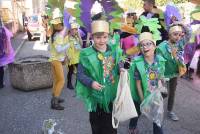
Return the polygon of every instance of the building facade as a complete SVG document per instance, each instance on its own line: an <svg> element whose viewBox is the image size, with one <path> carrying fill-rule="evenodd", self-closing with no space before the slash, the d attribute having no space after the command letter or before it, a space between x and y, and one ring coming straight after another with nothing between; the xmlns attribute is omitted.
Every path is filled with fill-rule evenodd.
<svg viewBox="0 0 200 134"><path fill-rule="evenodd" d="M4 25L8 27L14 34L18 32L19 31L23 31L23 15L28 16L32 15L33 14L37 14L43 10L44 10L45 5L47 2L47 0L0 0L0 15L3 21Z"/></svg>

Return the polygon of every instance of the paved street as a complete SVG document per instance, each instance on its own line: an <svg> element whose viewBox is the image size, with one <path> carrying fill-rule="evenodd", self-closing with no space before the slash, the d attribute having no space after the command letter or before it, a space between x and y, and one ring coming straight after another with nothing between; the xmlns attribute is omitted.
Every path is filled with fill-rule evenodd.
<svg viewBox="0 0 200 134"><path fill-rule="evenodd" d="M43 121L47 119L55 119L57 123L56 130L60 130L64 134L91 134L90 126L88 119L88 114L85 109L81 101L75 97L75 92L67 89L65 84L65 86L61 97L65 99L64 105L66 110L62 111L50 110L51 89L45 89L29 92L25 92L18 90L12 88L9 81L9 77L8 70L6 70L5 79L6 87L0 90L0 130L0 134L41 134ZM197 83L197 85L192 85L191 82L187 81L183 79L179 79L176 97L175 110L180 117L180 121L176 122L172 122L165 117L164 125L163 126L165 134L200 134L200 126L199 128L200 120L200 101L198 100L200 97L200 88ZM48 57L47 45L40 45L38 41L25 41L25 42L19 51L16 58L20 58L35 55L47 55ZM140 132L140 134L152 134L152 124L145 117L141 116L138 124ZM118 131L119 134L127 134L128 121L120 124ZM12 42L17 44L17 40ZM16 44L14 44L14 46L19 46ZM165 108L166 110L166 103Z"/></svg>

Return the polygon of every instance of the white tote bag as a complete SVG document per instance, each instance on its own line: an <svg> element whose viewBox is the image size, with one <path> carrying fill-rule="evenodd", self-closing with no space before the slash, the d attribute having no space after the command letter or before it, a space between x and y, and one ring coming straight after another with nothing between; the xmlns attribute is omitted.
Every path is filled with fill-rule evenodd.
<svg viewBox="0 0 200 134"><path fill-rule="evenodd" d="M130 81L129 79L127 70L124 70L126 71L120 73L120 77L117 90L117 94L115 99L113 103L112 120L113 129L114 128L118 128L119 122L122 122L132 118L138 116L137 113L133 100L131 95L130 86Z"/></svg>

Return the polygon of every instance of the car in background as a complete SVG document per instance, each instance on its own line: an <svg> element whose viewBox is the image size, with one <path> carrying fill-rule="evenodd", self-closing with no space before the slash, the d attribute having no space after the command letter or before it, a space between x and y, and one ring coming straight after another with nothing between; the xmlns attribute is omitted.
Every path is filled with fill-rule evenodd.
<svg viewBox="0 0 200 134"><path fill-rule="evenodd" d="M26 29L28 37L28 39L30 42L33 38L40 37L40 28L39 19L37 15L33 15L31 16L30 17L29 15L27 24Z"/></svg>

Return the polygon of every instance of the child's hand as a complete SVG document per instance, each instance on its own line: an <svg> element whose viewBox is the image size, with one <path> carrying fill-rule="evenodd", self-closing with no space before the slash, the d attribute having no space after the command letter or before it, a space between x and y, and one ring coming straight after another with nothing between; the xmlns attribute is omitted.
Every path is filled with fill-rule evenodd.
<svg viewBox="0 0 200 134"><path fill-rule="evenodd" d="M130 64L131 60L130 58L126 58L124 64L124 69L129 69L130 68Z"/></svg>
<svg viewBox="0 0 200 134"><path fill-rule="evenodd" d="M93 81L92 86L93 89L100 91L104 86L95 81Z"/></svg>
<svg viewBox="0 0 200 134"><path fill-rule="evenodd" d="M62 65L66 65L69 60L68 57L65 57L64 62L63 60Z"/></svg>
<svg viewBox="0 0 200 134"><path fill-rule="evenodd" d="M124 68L120 68L120 73L125 72L126 69Z"/></svg>

